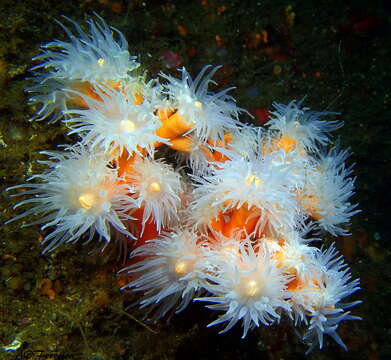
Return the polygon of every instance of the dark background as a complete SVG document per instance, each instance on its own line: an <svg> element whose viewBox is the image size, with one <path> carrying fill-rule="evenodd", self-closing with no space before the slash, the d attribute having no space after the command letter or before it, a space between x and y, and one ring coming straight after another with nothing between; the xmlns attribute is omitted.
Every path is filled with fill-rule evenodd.
<svg viewBox="0 0 391 360"><path fill-rule="evenodd" d="M349 348L348 354L328 340L325 349L313 352L308 359L391 359L390 324L391 279L390 198L390 30L390 8L386 1L270 1L234 1L205 0L183 1L116 1L112 0L60 1L0 1L0 178L2 187L21 183L31 174L40 170L38 150L54 149L59 144L70 142L63 125L26 121L37 110L28 105L24 88L30 84L28 69L33 65L31 58L38 53L38 45L53 39L65 39L63 31L54 21L64 14L82 24L85 17L97 12L111 25L123 32L128 41L131 54L138 55L143 67L154 77L160 70L174 74L179 66L185 66L193 76L206 64L224 65L215 77L220 87L237 86L233 93L239 106L250 110L255 116L254 122L261 126L273 101L286 102L305 97L305 105L315 110L332 110L340 113L346 125L336 133L336 140L353 151L350 161L356 163L357 191L354 200L359 202L362 213L353 218L350 237L336 239L337 246L351 266L353 276L361 278L362 290L351 298L364 301L352 311L364 320L342 323L339 333ZM301 359L305 350L288 321L272 327L256 329L243 341L239 327L224 335L205 327L214 316L196 304L167 322L163 321L148 327L140 322L143 314L131 309L127 315L123 310L128 300L120 291L116 271L122 267L114 252L91 254L92 248L79 244L63 248L46 256L40 254L39 240L42 236L37 227L20 229L18 223L1 227L0 242L1 279L0 308L0 344L5 351L16 339L21 345L17 351L0 352L0 358L13 358L24 349L53 351L84 359ZM3 194L1 208L3 220L15 214L10 208L13 201Z"/></svg>

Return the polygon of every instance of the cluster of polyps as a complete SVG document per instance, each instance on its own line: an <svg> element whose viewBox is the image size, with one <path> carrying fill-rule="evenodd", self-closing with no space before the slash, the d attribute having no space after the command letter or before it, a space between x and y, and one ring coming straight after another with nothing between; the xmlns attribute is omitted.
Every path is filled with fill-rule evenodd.
<svg viewBox="0 0 391 360"><path fill-rule="evenodd" d="M98 237L105 245L114 239L132 244L131 265L122 271L130 277L125 289L141 293L139 304L154 319L183 310L193 299L210 303L208 308L224 312L211 325L226 323L223 333L242 320L244 338L249 330L261 324L276 324L284 313L294 324L308 326L303 339L312 347L323 345L323 334L328 334L340 345L346 348L336 331L340 321L358 319L345 310L359 302L341 303L343 299L358 289L358 280L352 280L349 270L333 246L327 249L312 246L313 233L329 232L332 236L347 235L346 225L357 210L348 202L354 190L351 167L344 166L349 152L330 147L330 132L340 127L341 122L320 120L325 112L313 112L294 101L287 105L277 104L265 128L243 125L238 118L244 112L227 93L230 89L214 93L208 89L217 68L204 67L194 81L184 68L179 79L160 73L160 78L148 80L136 72L139 65L129 54L126 41L120 32L109 27L99 18L88 21L89 32L85 32L71 19L76 35L62 25L71 41L55 41L43 45L34 79L36 84L29 88L32 103L42 105L34 119L62 120L79 139L76 144L66 146L62 152L43 152L48 171L30 178L36 181L13 187L23 199L16 206L33 205L12 220L31 215L41 216L35 223L43 223L45 251L50 251L63 243L75 242L80 238L90 241Z"/></svg>

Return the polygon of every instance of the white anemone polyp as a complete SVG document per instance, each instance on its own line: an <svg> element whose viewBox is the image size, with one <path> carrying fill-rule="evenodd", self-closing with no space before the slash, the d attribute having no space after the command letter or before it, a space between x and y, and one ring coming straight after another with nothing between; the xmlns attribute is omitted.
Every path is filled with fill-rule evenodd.
<svg viewBox="0 0 391 360"><path fill-rule="evenodd" d="M147 220L152 217L156 224L156 228L160 231L164 227L170 226L178 222L178 211L181 201L180 195L183 191L181 179L180 175L170 166L161 161L151 159L147 158L137 160L132 166L132 171L126 174L132 187L132 192L139 203L144 209L142 222L144 227Z"/></svg>
<svg viewBox="0 0 391 360"><path fill-rule="evenodd" d="M76 242L84 234L88 235L88 242L96 234L108 244L110 240L111 227L126 235L130 235L123 222L130 218L127 214L130 208L134 208L134 200L129 194L129 185L119 184L116 170L107 167L108 158L106 156L93 154L85 147L79 145L68 149L64 152L42 152L49 158L45 161L41 161L50 168L43 174L34 176L30 179L36 179L40 181L16 186L12 189L22 188L25 190L17 195L33 194L33 198L20 201L15 207L30 204L30 208L13 218L12 221L22 218L28 215L42 216L35 223L43 223L42 230L50 227L52 231L48 231L43 241L47 246L44 251L51 251L63 242Z"/></svg>

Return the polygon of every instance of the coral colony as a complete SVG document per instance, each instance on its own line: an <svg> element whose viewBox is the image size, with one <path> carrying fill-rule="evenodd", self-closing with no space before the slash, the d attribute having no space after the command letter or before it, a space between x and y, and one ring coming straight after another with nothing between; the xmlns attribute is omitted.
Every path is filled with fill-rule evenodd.
<svg viewBox="0 0 391 360"><path fill-rule="evenodd" d="M110 242L127 242L131 247L129 266L122 270L129 280L122 290L137 292L139 306L146 309L147 317L154 320L183 311L193 300L204 303L219 315L209 326L219 326L221 334L241 324L244 338L256 326L277 324L283 316L305 329L303 340L310 348L323 348L325 333L347 350L337 331L340 321L360 319L346 310L360 302L343 303L344 299L359 289L359 280L352 280L349 269L333 245L329 248L313 246L315 236L326 232L334 236L347 235L346 225L358 209L348 201L355 190L352 169L344 164L350 153L330 146L330 133L342 126L341 122L321 120L327 112L313 112L294 101L286 105L276 103L266 126L262 128L243 124L238 118L245 112L237 106L228 89L215 93L208 88L218 67L205 66L194 79L183 67L178 78L161 73L158 78L149 80L137 70L139 63L129 54L127 42L121 33L98 16L87 21L88 32L66 17L72 31L60 23L70 40L56 40L43 45L34 68L34 85L29 88L32 103L40 106L34 120L62 121L79 140L76 144L63 146L61 151L42 151L47 171L30 177L31 182L10 188L12 195L23 197L14 207L29 206L10 222L35 214L45 231L45 252L52 251L64 243L74 243L80 238L85 242L100 240L103 248Z"/></svg>

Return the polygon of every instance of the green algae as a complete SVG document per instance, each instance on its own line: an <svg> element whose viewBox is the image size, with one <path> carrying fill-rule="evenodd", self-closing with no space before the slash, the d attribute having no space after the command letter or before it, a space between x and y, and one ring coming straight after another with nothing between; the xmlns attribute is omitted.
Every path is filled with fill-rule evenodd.
<svg viewBox="0 0 391 360"><path fill-rule="evenodd" d="M53 20L63 14L82 21L84 13L99 12L108 23L124 31L132 53L139 54L144 67L154 76L162 69L175 74L175 69L167 68L164 52L169 50L182 56L182 64L194 74L205 64L223 65L223 69L216 74L218 83L237 86L233 93L242 108L270 108L273 101L285 102L306 97L305 103L312 108L339 111L346 126L338 132L342 145L351 147L358 181L357 199L364 212L353 219L351 239L337 239L337 245L348 258L354 275L361 278L363 290L356 296L365 302L355 310L365 321L342 324L340 331L350 350L347 355L331 343L323 352L316 351L311 357L318 359L382 359L391 353L388 339L390 328L388 302L391 292L390 248L388 219L390 198L387 183L390 173L390 84L389 65L390 31L389 16L381 2L366 3L327 1L314 2L236 1L164 1L159 3L148 1L111 1L49 2L29 0L25 2L3 1L0 7L0 177L3 187L22 183L30 175L41 170L38 151L56 148L57 144L70 143L62 123L50 124L27 121L36 110L27 104L24 90L29 83L27 71L40 43L65 36ZM288 322L283 322L279 327L262 328L254 332L245 340L240 340L240 330L218 336L214 329L206 329L205 325L210 322L209 314L196 305L169 321L145 326L141 321L143 313L133 309L123 310L131 301L120 292L116 273L122 267L115 250L91 254L93 247L79 244L62 248L44 257L39 246L40 233L38 227L20 228L20 224L12 223L1 228L0 346L20 345L19 349L0 353L0 358L13 358L24 349L51 351L82 359L280 359L301 359L305 346L298 341ZM3 192L0 206L3 221L16 214L11 208L13 201ZM121 3L122 11L118 13L112 10L113 3ZM42 288L50 279L54 294ZM267 32L268 40L262 41L263 31ZM186 28L186 34L181 33L179 26ZM258 119L245 119L257 123Z"/></svg>

